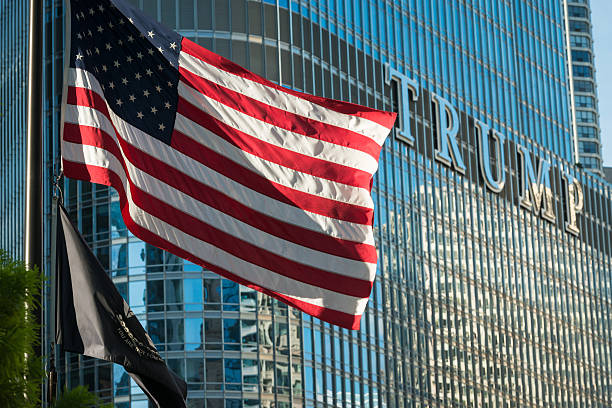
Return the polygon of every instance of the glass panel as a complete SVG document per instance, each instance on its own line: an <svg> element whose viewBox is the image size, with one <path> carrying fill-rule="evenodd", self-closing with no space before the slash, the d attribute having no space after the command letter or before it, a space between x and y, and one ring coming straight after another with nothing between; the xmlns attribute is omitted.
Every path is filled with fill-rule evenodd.
<svg viewBox="0 0 612 408"><path fill-rule="evenodd" d="M185 311L198 311L202 310L203 296L203 288L202 279L184 279L183 283L184 295Z"/></svg>
<svg viewBox="0 0 612 408"><path fill-rule="evenodd" d="M203 348L204 337L203 322L203 318L185 318L185 338L186 342L185 349L188 350L202 350Z"/></svg>

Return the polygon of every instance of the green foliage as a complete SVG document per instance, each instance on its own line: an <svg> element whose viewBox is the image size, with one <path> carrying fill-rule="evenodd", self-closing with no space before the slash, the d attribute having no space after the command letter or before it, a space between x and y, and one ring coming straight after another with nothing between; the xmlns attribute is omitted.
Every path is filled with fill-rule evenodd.
<svg viewBox="0 0 612 408"><path fill-rule="evenodd" d="M79 386L71 390L65 390L55 402L51 408L88 408L97 407L100 403L100 399L94 394L88 391L87 387ZM100 408L111 408L113 404L100 405Z"/></svg>
<svg viewBox="0 0 612 408"><path fill-rule="evenodd" d="M42 277L37 269L27 270L22 262L13 261L7 254L0 250L0 407L27 408L40 406L41 383L44 376L42 361L36 354L39 343L40 326L35 317L36 310L39 306L39 299L42 281Z"/></svg>

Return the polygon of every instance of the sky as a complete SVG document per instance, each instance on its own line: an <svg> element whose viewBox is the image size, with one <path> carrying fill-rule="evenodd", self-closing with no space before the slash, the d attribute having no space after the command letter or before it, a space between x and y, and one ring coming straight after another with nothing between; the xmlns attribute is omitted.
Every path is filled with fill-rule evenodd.
<svg viewBox="0 0 612 408"><path fill-rule="evenodd" d="M591 13L595 59L597 87L599 106L602 149L602 155L604 166L612 167L612 26L610 18L612 15L612 0L590 0L592 15Z"/></svg>

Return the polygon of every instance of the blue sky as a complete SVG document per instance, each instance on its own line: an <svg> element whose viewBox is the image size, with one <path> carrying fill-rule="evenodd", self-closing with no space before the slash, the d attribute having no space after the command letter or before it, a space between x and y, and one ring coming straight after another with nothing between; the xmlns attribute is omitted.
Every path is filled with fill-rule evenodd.
<svg viewBox="0 0 612 408"><path fill-rule="evenodd" d="M611 21L612 11L612 1L608 0L590 0L591 4L594 46L599 105L602 148L602 154L604 166L612 166L612 25Z"/></svg>

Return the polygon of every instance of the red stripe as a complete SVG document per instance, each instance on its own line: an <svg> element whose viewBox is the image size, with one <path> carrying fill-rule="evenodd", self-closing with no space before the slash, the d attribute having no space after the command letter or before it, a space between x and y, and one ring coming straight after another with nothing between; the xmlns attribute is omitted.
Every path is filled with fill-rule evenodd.
<svg viewBox="0 0 612 408"><path fill-rule="evenodd" d="M105 168L77 163L62 159L65 176L73 178L114 187L118 192L120 199L121 210L125 224L134 235L143 240L187 260L200 265L224 277L278 299L321 320L349 329L359 330L361 315L356 315L321 307L297 300L256 285L222 268L201 259L170 242L165 240L148 230L135 223L130 214L126 195L121 179L114 173Z"/></svg>
<svg viewBox="0 0 612 408"><path fill-rule="evenodd" d="M368 119L385 127L391 130L397 114L378 110L359 105L327 98L319 97L295 91L282 87L267 80L247 70L223 57L216 54L183 37L181 45L181 51L230 73L264 85L294 96L304 99L328 109L338 112Z"/></svg>
<svg viewBox="0 0 612 408"><path fill-rule="evenodd" d="M297 262L256 246L246 241L214 227L207 223L169 205L163 201L138 187L133 183L126 167L123 157L134 164L139 160L146 163L145 157L140 157L143 153L120 138L119 139L124 156L117 156L123 167L130 185L132 199L140 208L186 233L223 250L245 261L290 278L340 293L358 297L368 297L372 286L372 282L338 274L303 264ZM151 165L143 171L155 176L163 174L163 170ZM94 134L93 145L106 144L111 144L110 136L106 135L107 140L101 143L98 135ZM82 133L81 140L87 145L89 133Z"/></svg>
<svg viewBox="0 0 612 408"><path fill-rule="evenodd" d="M274 145L252 136L230 126L208 114L182 97L179 97L177 112L200 125L240 149L263 159L294 170L329 180L360 188L368 188L372 177L370 173L354 168L319 159Z"/></svg>
<svg viewBox="0 0 612 408"><path fill-rule="evenodd" d="M84 125L80 125L66 122L64 125L63 139L68 142L93 146L107 150L112 154L119 159L121 159L122 154L114 138L113 138L104 131L100 129Z"/></svg>
<svg viewBox="0 0 612 408"><path fill-rule="evenodd" d="M337 201L298 191L274 182L245 168L195 141L189 137L175 130L170 143L173 148L225 176L251 189L274 199L301 209L328 217L359 224L372 226L373 209ZM106 104L102 97L93 91L85 88L69 87L68 92L68 103L94 108L102 113L110 120Z"/></svg>
<svg viewBox="0 0 612 408"><path fill-rule="evenodd" d="M123 143L123 148L132 164L163 182L215 209L231 216L262 231L299 245L336 256L363 262L376 263L377 253L373 245L340 239L318 232L287 223L259 212L181 172L169 165L139 150L128 143ZM82 125L66 123L64 131L64 140L73 143L95 146L109 151L116 157L121 160L123 155L113 138L100 129Z"/></svg>
<svg viewBox="0 0 612 408"><path fill-rule="evenodd" d="M381 148L374 140L361 134L336 126L315 120L265 104L250 97L217 84L195 74L184 68L180 68L181 79L184 84L213 99L231 108L275 126L316 139L326 141L337 145L344 146L361 151L370 155L378 160Z"/></svg>
<svg viewBox="0 0 612 408"><path fill-rule="evenodd" d="M293 189L272 181L243 167L201 144L175 129L171 139L171 146L178 151L223 175L253 190L276 200L313 213L340 220L371 226L373 218L373 209L324 198Z"/></svg>
<svg viewBox="0 0 612 408"><path fill-rule="evenodd" d="M105 99L94 91L86 88L72 86L68 86L67 99L67 104L80 106L91 107L99 111L110 120L110 116Z"/></svg>

